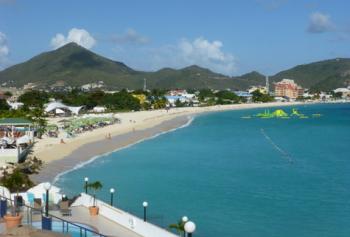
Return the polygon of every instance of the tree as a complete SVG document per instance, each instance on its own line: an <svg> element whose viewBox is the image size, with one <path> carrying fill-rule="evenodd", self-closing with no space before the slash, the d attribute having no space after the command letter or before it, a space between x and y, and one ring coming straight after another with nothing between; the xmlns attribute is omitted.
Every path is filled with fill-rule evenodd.
<svg viewBox="0 0 350 237"><path fill-rule="evenodd" d="M225 90L223 90L216 93L215 96L218 97L218 104L226 104L235 103L239 103L240 100L239 95L238 97L235 93Z"/></svg>
<svg viewBox="0 0 350 237"><path fill-rule="evenodd" d="M213 94L212 90L208 89L201 89L199 93L199 100L203 101L204 100L209 97L210 98L215 97L214 92Z"/></svg>
<svg viewBox="0 0 350 237"><path fill-rule="evenodd" d="M5 99L0 99L0 111L6 111L10 109L10 107Z"/></svg>
<svg viewBox="0 0 350 237"><path fill-rule="evenodd" d="M44 110L41 108L36 108L31 111L31 119L37 127L38 137L41 138L42 136L46 131L47 121L44 116Z"/></svg>
<svg viewBox="0 0 350 237"><path fill-rule="evenodd" d="M23 189L23 187L28 187L32 186L32 182L30 180L27 175L23 174L19 169L15 169L11 175L9 175L5 174L1 181L4 186L8 188L11 192L16 192L18 198L18 194L21 189ZM17 204L17 199L16 197L12 210L12 216L16 216L18 215Z"/></svg>
<svg viewBox="0 0 350 237"><path fill-rule="evenodd" d="M175 106L178 107L184 107L185 105L185 103L181 102L180 99L177 99L175 102Z"/></svg>
<svg viewBox="0 0 350 237"><path fill-rule="evenodd" d="M101 182L100 181L96 181L94 182L88 183L84 185L84 189L89 189L93 191L93 205L95 208L96 204L96 194L98 190L102 189L103 186Z"/></svg>
<svg viewBox="0 0 350 237"><path fill-rule="evenodd" d="M167 227L169 227L169 229L173 229L176 230L179 235L182 235L180 234L184 233L185 230L184 229L185 222L184 222L181 220L179 220L178 223L171 224Z"/></svg>
<svg viewBox="0 0 350 237"><path fill-rule="evenodd" d="M256 90L251 94L253 95L252 98L253 102L261 102L265 103L266 102L270 102L274 101L274 98L268 95L269 94L264 94L259 91L261 90Z"/></svg>
<svg viewBox="0 0 350 237"><path fill-rule="evenodd" d="M45 92L33 90L31 91L26 92L19 97L18 100L23 103L27 107L38 107L42 108L44 104L48 102L49 100L49 94Z"/></svg>
<svg viewBox="0 0 350 237"><path fill-rule="evenodd" d="M7 97L11 97L13 94L9 91L7 91L3 94Z"/></svg>

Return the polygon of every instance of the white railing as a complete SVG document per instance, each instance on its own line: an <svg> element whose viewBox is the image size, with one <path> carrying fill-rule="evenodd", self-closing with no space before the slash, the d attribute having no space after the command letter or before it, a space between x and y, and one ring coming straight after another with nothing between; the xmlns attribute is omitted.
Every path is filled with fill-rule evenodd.
<svg viewBox="0 0 350 237"><path fill-rule="evenodd" d="M147 237L176 237L178 236L166 230L159 227L148 222L144 222L143 220L120 209L111 206L106 203L96 199L96 204L99 208L99 215L111 220L128 229L142 236ZM87 194L82 193L80 197L71 205L74 206L81 206L88 207L92 206L93 201L93 197Z"/></svg>

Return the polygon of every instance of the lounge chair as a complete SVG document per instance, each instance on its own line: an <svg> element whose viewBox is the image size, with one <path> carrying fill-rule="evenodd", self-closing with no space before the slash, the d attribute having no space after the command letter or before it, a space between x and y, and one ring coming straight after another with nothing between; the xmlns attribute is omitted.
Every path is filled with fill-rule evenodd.
<svg viewBox="0 0 350 237"><path fill-rule="evenodd" d="M32 209L32 213L34 214L38 213L41 214L42 210L42 200L39 198L34 198L34 208Z"/></svg>
<svg viewBox="0 0 350 237"><path fill-rule="evenodd" d="M67 200L65 201L61 201L59 207L60 205L60 211L63 217L64 216L71 216L71 209L69 207L69 201Z"/></svg>

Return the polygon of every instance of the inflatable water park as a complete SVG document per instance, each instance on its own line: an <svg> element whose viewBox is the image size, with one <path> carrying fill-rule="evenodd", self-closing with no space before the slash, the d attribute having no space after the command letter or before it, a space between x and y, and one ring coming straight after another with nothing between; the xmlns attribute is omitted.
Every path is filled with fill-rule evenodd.
<svg viewBox="0 0 350 237"><path fill-rule="evenodd" d="M284 119L297 118L301 119L314 118L320 117L323 115L319 114L313 114L310 116L301 113L295 108L293 108L291 112L291 113L288 114L288 113L281 109L277 109L271 113L269 109L267 109L263 112L259 113L255 115L250 116L246 116L240 117L244 119L257 118L267 119L274 118Z"/></svg>

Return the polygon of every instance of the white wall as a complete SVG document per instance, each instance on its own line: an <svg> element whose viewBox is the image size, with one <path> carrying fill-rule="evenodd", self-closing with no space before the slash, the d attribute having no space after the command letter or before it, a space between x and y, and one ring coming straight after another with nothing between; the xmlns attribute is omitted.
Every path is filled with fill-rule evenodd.
<svg viewBox="0 0 350 237"><path fill-rule="evenodd" d="M117 208L111 206L101 201L97 200L97 205L99 208L99 215L101 215L108 219L109 219L140 235L146 237L178 237L174 234L169 232L168 231L150 223L146 222L139 218L121 210ZM71 205L74 206L82 206L87 207L92 206L93 200L92 196L82 193L80 197Z"/></svg>

